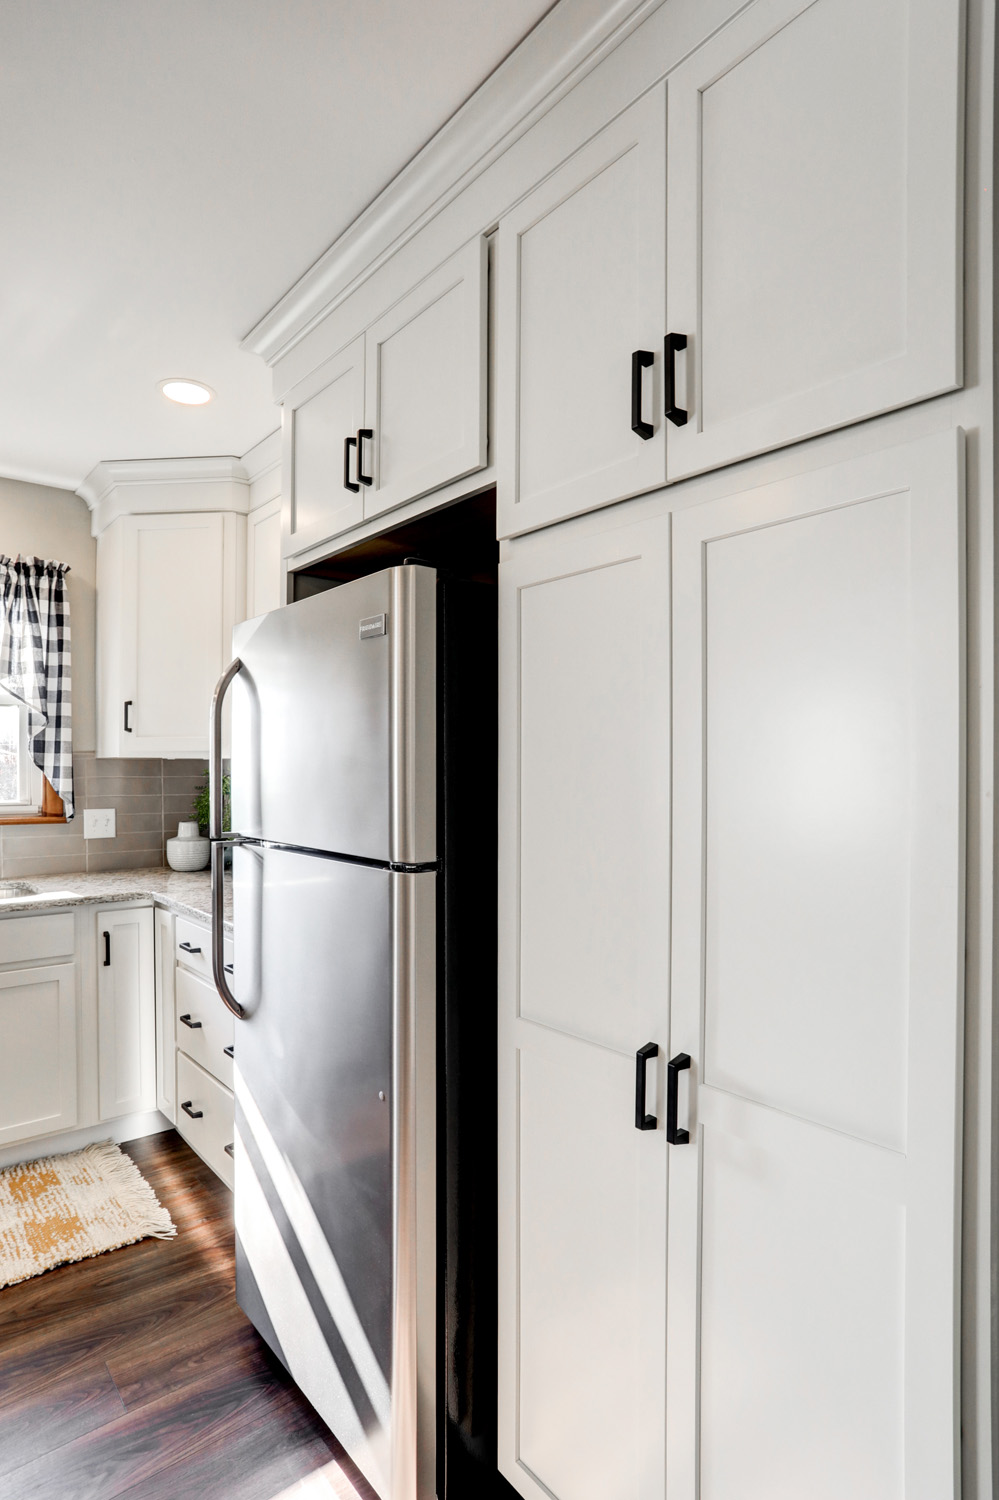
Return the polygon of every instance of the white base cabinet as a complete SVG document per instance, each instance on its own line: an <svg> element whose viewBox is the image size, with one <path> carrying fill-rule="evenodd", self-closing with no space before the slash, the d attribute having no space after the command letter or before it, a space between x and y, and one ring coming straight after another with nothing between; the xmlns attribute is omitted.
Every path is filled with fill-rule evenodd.
<svg viewBox="0 0 999 1500"><path fill-rule="evenodd" d="M0 1033L4 1040L0 1053L0 1144L50 1134L77 1125L77 999L76 968L72 962L39 966L31 966L0 973ZM0 955L4 929L0 926Z"/></svg>
<svg viewBox="0 0 999 1500"><path fill-rule="evenodd" d="M114 906L97 911L98 961L98 1016L100 1119L149 1110L156 1107L155 1000L153 949L153 913L151 907L129 908Z"/></svg>
<svg viewBox="0 0 999 1500"><path fill-rule="evenodd" d="M798 1500L957 1500L958 1325L963 977L963 434L954 430L678 511L668 515L518 549L501 565L500 1282L500 1469L528 1500ZM660 1050L641 1068L638 1049L652 1041Z"/></svg>

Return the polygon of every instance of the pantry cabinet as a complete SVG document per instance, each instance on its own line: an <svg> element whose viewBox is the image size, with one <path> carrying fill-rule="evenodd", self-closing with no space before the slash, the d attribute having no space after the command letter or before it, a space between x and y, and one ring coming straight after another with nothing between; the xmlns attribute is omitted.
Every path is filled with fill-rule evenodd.
<svg viewBox="0 0 999 1500"><path fill-rule="evenodd" d="M357 525L485 466L487 459L486 394L488 259L486 238L478 236L394 304L357 337L288 392L283 407L284 493L287 497L283 546L286 557L302 552Z"/></svg>
<svg viewBox="0 0 999 1500"><path fill-rule="evenodd" d="M97 570L98 620L97 631L98 755L104 757L190 757L207 755L209 710L214 686L231 656L231 628L244 617L246 516L224 512L121 515L99 535Z"/></svg>
<svg viewBox="0 0 999 1500"><path fill-rule="evenodd" d="M664 1449L666 1144L664 1126L668 1017L669 803L669 519L663 516L590 539L560 539L501 566L501 767L499 1116L500 1228L500 1467L524 1496L578 1500L644 1500L660 1492ZM636 1129L636 1082L641 1114L656 1127Z"/></svg>
<svg viewBox="0 0 999 1500"><path fill-rule="evenodd" d="M113 906L97 910L98 968L97 982L98 1000L99 1086L101 1121L156 1108L156 1058L153 914L150 906L131 908Z"/></svg>
<svg viewBox="0 0 999 1500"><path fill-rule="evenodd" d="M667 1500L783 1493L838 1500L844 1495L944 1500L957 1494L958 1269L963 983L963 433L949 432L685 511L674 522L673 916L670 1051L689 1056L688 1143L669 1148Z"/></svg>

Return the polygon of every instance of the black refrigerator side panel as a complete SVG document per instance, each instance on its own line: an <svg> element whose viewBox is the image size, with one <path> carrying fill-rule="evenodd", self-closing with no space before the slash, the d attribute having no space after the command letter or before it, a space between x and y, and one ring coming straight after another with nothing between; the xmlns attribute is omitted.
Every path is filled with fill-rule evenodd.
<svg viewBox="0 0 999 1500"><path fill-rule="evenodd" d="M439 1024L439 1072L446 1084L439 1094L439 1242L446 1246L439 1286L442 1389L439 1399L438 1494L450 1500L482 1500L514 1493L496 1469L497 1335L496 1266L496 1113L497 607L495 586L443 578L438 580L439 777L438 838L445 869L438 925Z"/></svg>

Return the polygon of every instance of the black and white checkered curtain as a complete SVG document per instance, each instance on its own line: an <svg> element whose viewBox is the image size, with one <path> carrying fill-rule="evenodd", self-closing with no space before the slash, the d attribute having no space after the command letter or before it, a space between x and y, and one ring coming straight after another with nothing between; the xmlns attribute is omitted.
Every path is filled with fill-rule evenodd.
<svg viewBox="0 0 999 1500"><path fill-rule="evenodd" d="M28 708L28 731L32 759L63 801L67 819L74 817L72 757L70 613L66 582L68 564L20 556L14 560L0 554L0 610L3 619L0 640L0 685Z"/></svg>

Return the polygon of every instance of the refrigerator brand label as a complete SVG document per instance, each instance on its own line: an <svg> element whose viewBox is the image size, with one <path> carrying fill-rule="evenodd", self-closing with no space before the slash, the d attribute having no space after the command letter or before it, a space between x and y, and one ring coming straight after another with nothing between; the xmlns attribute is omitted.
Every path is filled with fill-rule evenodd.
<svg viewBox="0 0 999 1500"><path fill-rule="evenodd" d="M387 630L387 617L384 613L379 615L362 619L359 628L359 638L362 640L385 635Z"/></svg>

